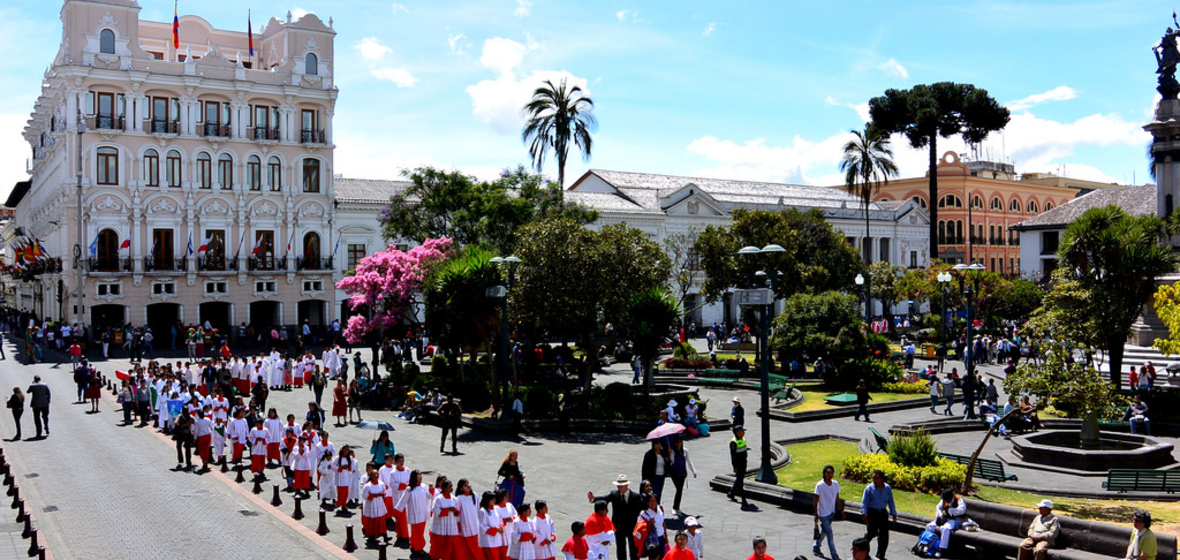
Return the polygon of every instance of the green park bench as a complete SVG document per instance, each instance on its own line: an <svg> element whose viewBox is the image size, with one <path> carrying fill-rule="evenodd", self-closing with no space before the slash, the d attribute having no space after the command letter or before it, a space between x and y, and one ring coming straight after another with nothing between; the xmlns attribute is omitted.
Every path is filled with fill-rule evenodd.
<svg viewBox="0 0 1180 560"><path fill-rule="evenodd" d="M870 426L869 428L873 435L879 452L887 452L889 440L873 427Z"/></svg>
<svg viewBox="0 0 1180 560"><path fill-rule="evenodd" d="M775 399L776 405L782 400L789 398L791 390L795 388L797 380L793 382L788 386L786 385L785 380L780 387L772 391L771 396Z"/></svg>
<svg viewBox="0 0 1180 560"><path fill-rule="evenodd" d="M1107 479L1102 485L1106 490L1122 492L1133 491L1162 491L1173 493L1180 488L1180 472L1174 471L1163 471L1148 469L1109 469Z"/></svg>
<svg viewBox="0 0 1180 560"><path fill-rule="evenodd" d="M739 370L709 368L704 371L704 375L699 378L701 382L710 384L725 385L732 385L737 382L740 375Z"/></svg>
<svg viewBox="0 0 1180 560"><path fill-rule="evenodd" d="M998 482L1006 482L1010 480L1014 481L1018 480L1017 475L1006 473L1002 462L998 460L982 458L977 458L975 464L975 476L987 480ZM938 456L955 462L959 464L966 465L970 464L971 457L961 455L946 453L938 453Z"/></svg>

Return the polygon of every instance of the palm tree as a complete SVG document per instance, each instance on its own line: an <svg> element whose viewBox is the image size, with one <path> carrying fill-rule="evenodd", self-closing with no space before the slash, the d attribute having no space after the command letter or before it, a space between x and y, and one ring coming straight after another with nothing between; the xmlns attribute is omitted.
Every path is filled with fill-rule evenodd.
<svg viewBox="0 0 1180 560"><path fill-rule="evenodd" d="M551 80L546 80L542 86L536 89L530 102L523 109L529 119L522 132L522 140L529 145L529 153L537 172L541 173L546 153L552 150L557 160L559 186L564 187L564 171L571 141L581 150L584 161L588 161L591 155L592 140L591 133L598 127L593 112L594 102L577 86L567 87L566 79L562 79L560 85L555 86Z"/></svg>
<svg viewBox="0 0 1180 560"><path fill-rule="evenodd" d="M869 206L874 195L878 193L882 185L887 184L889 177L898 175L898 170L892 159L893 155L888 134L867 123L863 132L855 130L851 131L854 137L844 145L840 170L845 173L845 187L847 191L861 199L866 227L865 243L871 239L870 231ZM866 271L866 320L871 314L871 300ZM872 263L872 249L865 245L863 250L866 266Z"/></svg>
<svg viewBox="0 0 1180 560"><path fill-rule="evenodd" d="M677 299L662 285L635 294L631 297L626 314L626 326L629 332L634 352L640 359L645 371L645 379L644 384L648 392L652 391L654 362L671 329L682 315L681 307Z"/></svg>

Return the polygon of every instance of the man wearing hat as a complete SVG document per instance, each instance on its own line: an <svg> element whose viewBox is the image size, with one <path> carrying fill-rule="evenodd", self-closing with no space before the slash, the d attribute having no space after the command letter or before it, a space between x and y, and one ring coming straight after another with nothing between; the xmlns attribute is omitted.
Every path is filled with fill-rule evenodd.
<svg viewBox="0 0 1180 560"><path fill-rule="evenodd" d="M744 480L747 469L748 461L748 446L744 438L745 434L745 430L743 426L739 424L735 424L733 428L734 437L729 444L730 456L735 478L733 486L728 494L728 498L733 500L736 494L740 496L743 508L748 505L744 492ZM738 400L735 396L735 402Z"/></svg>
<svg viewBox="0 0 1180 560"><path fill-rule="evenodd" d="M733 426L744 425L744 409L741 404L740 398L738 396L734 396L732 400L733 406L731 410L731 425Z"/></svg>
<svg viewBox="0 0 1180 560"><path fill-rule="evenodd" d="M624 474L619 474L615 482L616 489L604 496L594 496L592 491L587 493L588 501L592 503L598 500L603 500L611 506L611 520L616 529L616 534L625 536L616 539L618 560L640 560L640 552L636 546L635 539L629 537L634 531L640 513L645 507L640 496L636 492L629 490L629 478Z"/></svg>
<svg viewBox="0 0 1180 560"><path fill-rule="evenodd" d="M1047 550L1053 546L1059 534L1060 529L1059 520L1052 512L1053 504L1049 499L1044 499L1037 504L1039 514L1032 522L1028 530L1027 537L1020 544L1018 549L1017 560L1027 560L1031 557L1035 560L1044 560L1047 554Z"/></svg>

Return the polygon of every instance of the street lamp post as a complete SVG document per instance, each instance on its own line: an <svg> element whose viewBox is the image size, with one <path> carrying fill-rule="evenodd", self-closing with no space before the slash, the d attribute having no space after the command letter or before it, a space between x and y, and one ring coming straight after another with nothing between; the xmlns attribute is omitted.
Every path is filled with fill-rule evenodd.
<svg viewBox="0 0 1180 560"><path fill-rule="evenodd" d="M865 330L866 342L872 327L871 318L871 301L869 295L869 280L863 275L858 273L853 282L859 287L863 286L865 301ZM863 349L861 349L861 356L863 359Z"/></svg>
<svg viewBox="0 0 1180 560"><path fill-rule="evenodd" d="M947 338L949 320L947 315L946 304L946 297L949 291L949 284L953 278L950 272L945 271L938 273L937 278L942 299L942 304L940 308L940 329L942 336L944 345Z"/></svg>
<svg viewBox="0 0 1180 560"><path fill-rule="evenodd" d="M515 256L501 257L497 256L488 261L498 266L503 264L507 269L507 283L502 287L503 291L499 296L503 298L502 307L502 323L500 347L501 375L500 387L496 388L501 392L501 403L505 402L503 388L508 379L509 361L508 353L509 349L508 343L509 335L508 310L508 292L511 290L514 278L514 266L522 261Z"/></svg>
<svg viewBox="0 0 1180 560"><path fill-rule="evenodd" d="M777 478L771 464L771 444L769 406L769 349L768 340L770 316L774 306L774 290L777 286L777 280L778 272L772 267L767 267L771 272L762 274L770 277L771 296L769 302L762 306L759 331L761 388L760 393L761 417L761 461L759 471L755 480L762 483L777 484ZM781 245L771 244L760 249L753 246L744 247L738 251L738 255L749 255L781 253L786 251Z"/></svg>
<svg viewBox="0 0 1180 560"><path fill-rule="evenodd" d="M976 263L969 265L959 264L954 266L952 270L963 271L963 275L959 276L960 290L966 299L966 342L965 357L966 361L965 365L966 373L969 378L973 377L974 370L973 341L973 297L978 289L978 277L973 275L972 279L975 289L975 291L965 285L966 275L970 272L983 270L986 268L981 264Z"/></svg>

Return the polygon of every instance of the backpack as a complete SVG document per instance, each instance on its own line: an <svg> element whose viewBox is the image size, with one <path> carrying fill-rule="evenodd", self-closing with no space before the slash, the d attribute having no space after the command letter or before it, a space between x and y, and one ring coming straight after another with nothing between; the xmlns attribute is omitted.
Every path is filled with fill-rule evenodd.
<svg viewBox="0 0 1180 560"><path fill-rule="evenodd" d="M920 536L916 544L912 547L911 552L918 557L934 557L939 550L939 537L938 533L927 530L925 530Z"/></svg>

